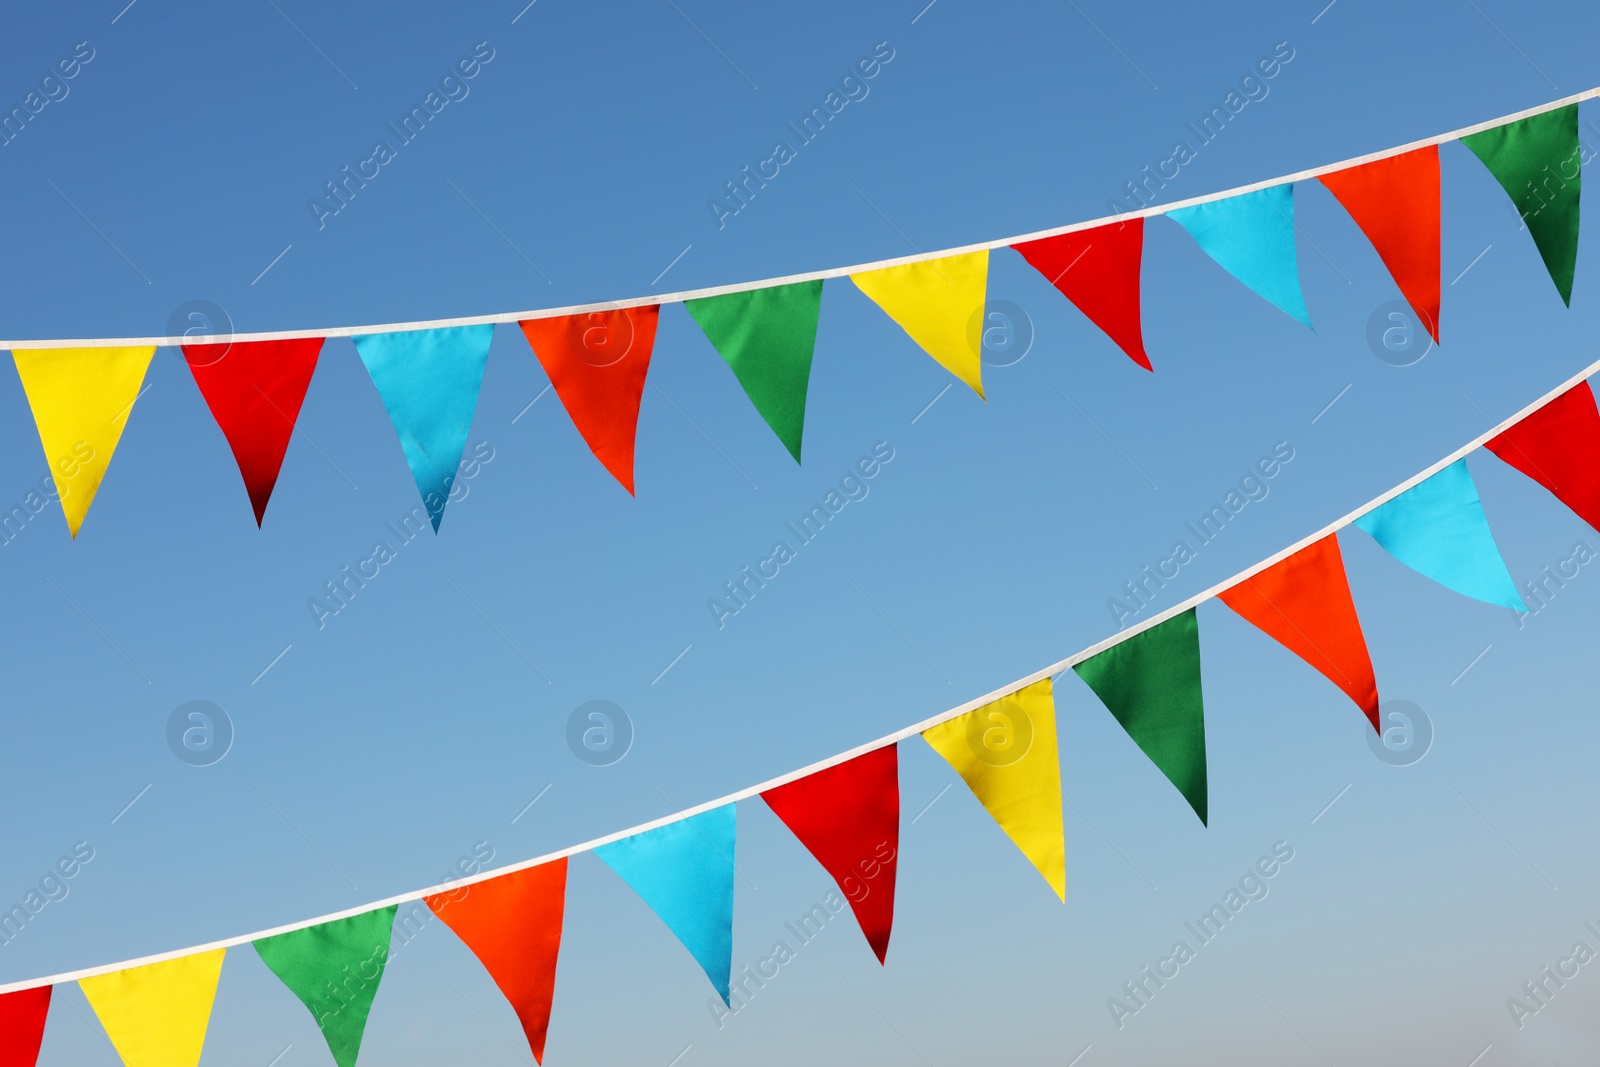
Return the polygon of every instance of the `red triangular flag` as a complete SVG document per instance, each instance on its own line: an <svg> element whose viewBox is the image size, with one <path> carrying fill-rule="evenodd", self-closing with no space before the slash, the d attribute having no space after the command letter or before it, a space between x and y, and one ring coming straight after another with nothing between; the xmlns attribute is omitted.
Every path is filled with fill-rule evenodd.
<svg viewBox="0 0 1600 1067"><path fill-rule="evenodd" d="M1143 344L1140 310L1140 280L1144 219L1134 219L1011 246L1105 332L1136 363L1148 370L1152 368Z"/></svg>
<svg viewBox="0 0 1600 1067"><path fill-rule="evenodd" d="M553 996L564 910L564 897L568 865L566 857L429 897L425 901L431 910L452 929L477 956L517 1014L536 1060L542 1062Z"/></svg>
<svg viewBox="0 0 1600 1067"><path fill-rule="evenodd" d="M0 1067L35 1067L39 1053L52 993L52 986L41 986L0 996Z"/></svg>
<svg viewBox="0 0 1600 1067"><path fill-rule="evenodd" d="M278 341L183 345L183 351L193 376L213 416L230 444L260 525L276 481L324 339L300 338Z"/></svg>
<svg viewBox="0 0 1600 1067"><path fill-rule="evenodd" d="M834 879L852 907L861 928L881 964L885 959L892 926L899 836L899 801L897 745L890 745L761 793L763 799Z"/></svg>
<svg viewBox="0 0 1600 1067"><path fill-rule="evenodd" d="M659 305L523 321L519 324L572 420L594 454L631 495L634 491L634 450L639 410L659 316Z"/></svg>
<svg viewBox="0 0 1600 1067"><path fill-rule="evenodd" d="M1440 281L1440 173L1437 146L1430 146L1320 176L1322 181L1368 237L1411 307L1419 316L1436 344L1439 339Z"/></svg>
<svg viewBox="0 0 1600 1067"><path fill-rule="evenodd" d="M1581 382L1491 440L1485 446L1503 460L1546 488L1591 526L1600 529L1600 415L1592 389L1587 382Z"/></svg>
<svg viewBox="0 0 1600 1067"><path fill-rule="evenodd" d="M1378 730L1379 703L1372 665L1350 592L1336 535L1329 535L1218 595L1227 606L1304 660L1350 696Z"/></svg>

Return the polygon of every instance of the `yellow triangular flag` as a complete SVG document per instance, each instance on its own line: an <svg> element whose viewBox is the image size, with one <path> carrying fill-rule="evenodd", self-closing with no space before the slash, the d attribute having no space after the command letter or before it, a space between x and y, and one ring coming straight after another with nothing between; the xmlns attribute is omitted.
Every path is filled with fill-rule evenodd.
<svg viewBox="0 0 1600 1067"><path fill-rule="evenodd" d="M198 1067L219 978L225 950L219 949L79 980L79 985L126 1067Z"/></svg>
<svg viewBox="0 0 1600 1067"><path fill-rule="evenodd" d="M71 535L75 538L105 473L155 351L154 345L149 347L13 350L15 362L30 404Z"/></svg>
<svg viewBox="0 0 1600 1067"><path fill-rule="evenodd" d="M851 280L931 356L983 397L980 359L989 252L982 251L851 274Z"/></svg>
<svg viewBox="0 0 1600 1067"><path fill-rule="evenodd" d="M1051 679L1047 677L1014 693L923 732L923 737L959 774L990 814L1065 901L1065 855L1059 761Z"/></svg>

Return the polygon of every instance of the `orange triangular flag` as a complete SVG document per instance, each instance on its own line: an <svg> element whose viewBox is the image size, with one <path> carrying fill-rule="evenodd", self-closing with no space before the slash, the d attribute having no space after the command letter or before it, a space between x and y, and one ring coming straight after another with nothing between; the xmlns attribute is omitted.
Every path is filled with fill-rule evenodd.
<svg viewBox="0 0 1600 1067"><path fill-rule="evenodd" d="M562 930L568 860L564 858L425 898L427 904L473 951L517 1013L536 1060L542 1062L554 990L556 967Z"/></svg>
<svg viewBox="0 0 1600 1067"><path fill-rule="evenodd" d="M1437 344L1439 338L1440 282L1440 175L1437 145L1431 146L1323 175L1321 179L1370 240L1405 297Z"/></svg>
<svg viewBox="0 0 1600 1067"><path fill-rule="evenodd" d="M521 328L579 432L596 456L631 495L634 491L634 451L639 411L659 316L658 304L624 309L521 321Z"/></svg>
<svg viewBox="0 0 1600 1067"><path fill-rule="evenodd" d="M1218 595L1227 606L1315 668L1352 698L1378 730L1379 702L1370 657L1351 596L1336 535L1329 535Z"/></svg>

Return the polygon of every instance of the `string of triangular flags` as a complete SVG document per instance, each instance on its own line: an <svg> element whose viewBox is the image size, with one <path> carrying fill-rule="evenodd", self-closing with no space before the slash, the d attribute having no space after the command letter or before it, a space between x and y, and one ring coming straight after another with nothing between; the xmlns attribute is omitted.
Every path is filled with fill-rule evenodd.
<svg viewBox="0 0 1600 1067"><path fill-rule="evenodd" d="M125 1064L197 1067L226 950L247 944L314 1016L337 1067L354 1067L373 1001L388 962L398 907L419 901L453 930L477 957L516 1012L536 1061L543 1062L560 950L569 856L590 850L644 900L696 961L730 1010L741 997L732 968L737 803L759 796L835 881L840 893L827 906L841 912L847 902L880 965L886 961L893 920L900 837L899 743L919 735L945 760L1063 902L1066 897L1065 843L1054 693L1055 678L1071 668L1205 823L1209 816L1198 606L1214 597L1290 651L1348 695L1375 730L1379 728L1379 690L1343 562L1337 533L1352 525L1370 535L1398 561L1459 594L1524 613L1527 609L1494 540L1465 457L1481 445L1549 491L1591 525L1600 530L1600 409L1586 377L1600 370L1599 362L1518 414L1374 501L1242 573L1136 626L978 699L848 752L690 810L544 857L301 924L161 956L0 987L0 1063L34 1067L54 985L76 980Z"/></svg>
<svg viewBox="0 0 1600 1067"><path fill-rule="evenodd" d="M780 442L799 462L824 278L847 277L936 361L982 396L982 337L991 249L1012 247L1140 366L1152 370L1140 327L1144 219L1163 214L1184 228L1213 260L1265 300L1311 327L1296 265L1294 182L1319 179L1358 224L1436 343L1440 316L1440 143L1460 139L1513 199L1564 303L1570 304L1578 241L1581 152L1577 102L1600 92L1592 90L1500 120L1267 183L1016 238L874 264L635 301L388 327L235 335L198 344L172 338L10 343L72 537L76 537L126 425L157 346L177 343L236 460L259 526L263 519L323 345L330 336L350 336L388 412L435 531L439 527L475 411L495 322L517 322L579 433L602 465L632 494L638 418L662 304L682 302Z"/></svg>

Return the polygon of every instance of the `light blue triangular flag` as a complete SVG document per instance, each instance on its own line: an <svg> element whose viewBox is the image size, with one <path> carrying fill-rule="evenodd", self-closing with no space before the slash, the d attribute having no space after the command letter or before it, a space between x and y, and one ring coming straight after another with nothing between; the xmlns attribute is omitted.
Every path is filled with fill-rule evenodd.
<svg viewBox="0 0 1600 1067"><path fill-rule="evenodd" d="M1312 329L1300 286L1296 257L1292 184L1285 184L1168 212L1167 216L1185 228L1211 258L1259 295Z"/></svg>
<svg viewBox="0 0 1600 1067"><path fill-rule="evenodd" d="M480 390L493 331L492 324L356 336L353 341L386 407L434 528L437 532L468 436Z"/></svg>
<svg viewBox="0 0 1600 1067"><path fill-rule="evenodd" d="M1491 533L1476 487L1463 458L1355 521L1355 525L1372 535L1385 550L1410 568L1463 595L1525 613L1527 609L1514 584Z"/></svg>
<svg viewBox="0 0 1600 1067"><path fill-rule="evenodd" d="M735 804L730 804L593 849L595 854L627 882L694 956L724 1001L728 1003L731 973L735 832Z"/></svg>

